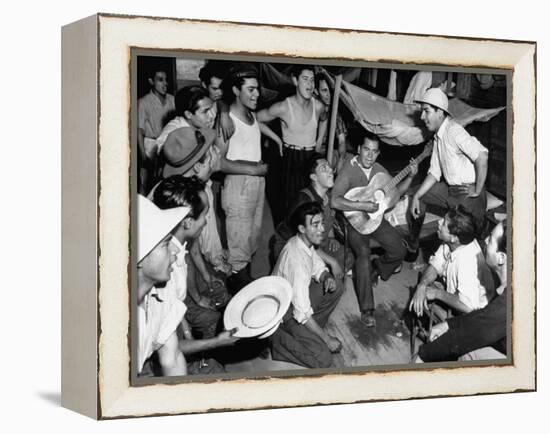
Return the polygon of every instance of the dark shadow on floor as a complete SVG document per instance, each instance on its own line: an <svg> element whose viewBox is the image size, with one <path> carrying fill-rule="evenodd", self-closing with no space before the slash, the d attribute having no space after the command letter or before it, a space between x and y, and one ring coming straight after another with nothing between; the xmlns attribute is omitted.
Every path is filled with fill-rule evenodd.
<svg viewBox="0 0 550 434"><path fill-rule="evenodd" d="M42 399L50 404L58 407L61 406L61 393L59 392L39 392L37 395Z"/></svg>

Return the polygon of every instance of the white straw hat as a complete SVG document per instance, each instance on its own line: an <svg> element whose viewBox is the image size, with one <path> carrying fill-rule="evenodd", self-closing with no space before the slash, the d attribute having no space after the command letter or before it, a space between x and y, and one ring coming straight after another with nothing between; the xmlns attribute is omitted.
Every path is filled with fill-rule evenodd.
<svg viewBox="0 0 550 434"><path fill-rule="evenodd" d="M442 109L444 111L449 115L448 107L449 103L447 95L439 88L429 88L424 94L421 99L413 101L419 103L426 103L438 108Z"/></svg>
<svg viewBox="0 0 550 434"><path fill-rule="evenodd" d="M141 195L138 195L138 262L140 262L167 234L171 232L178 223L188 214L190 209L187 207L180 207L164 210L159 209L154 203Z"/></svg>
<svg viewBox="0 0 550 434"><path fill-rule="evenodd" d="M224 325L226 330L238 329L233 336L240 337L266 337L273 333L277 328L290 305L292 294L292 288L286 279L278 276L266 276L253 281L238 292L231 300L227 306L224 315Z"/></svg>

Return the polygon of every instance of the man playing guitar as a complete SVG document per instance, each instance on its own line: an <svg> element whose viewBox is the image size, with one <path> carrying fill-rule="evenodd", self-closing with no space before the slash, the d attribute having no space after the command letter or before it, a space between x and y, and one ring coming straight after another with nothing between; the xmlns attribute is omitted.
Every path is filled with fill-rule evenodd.
<svg viewBox="0 0 550 434"><path fill-rule="evenodd" d="M367 327L374 327L376 323L374 314L375 308L373 289L373 283L377 282L379 277L386 280L400 267L406 251L401 234L383 218L377 229L367 235L358 232L351 224L347 223L348 240L356 258L354 273L354 284L361 314L361 320ZM367 213L375 213L379 206L373 196L367 200L350 200L345 197L346 193L352 188L368 186L377 173L389 175L385 168L376 162L380 152L378 137L367 132L358 148L358 155L345 162L335 182L332 194L332 208L343 211L362 211L366 219L370 218ZM410 173L396 188L396 194L403 195L406 191L418 170L417 162L413 159L409 167ZM384 255L371 262L370 253L370 238L375 239L384 250Z"/></svg>

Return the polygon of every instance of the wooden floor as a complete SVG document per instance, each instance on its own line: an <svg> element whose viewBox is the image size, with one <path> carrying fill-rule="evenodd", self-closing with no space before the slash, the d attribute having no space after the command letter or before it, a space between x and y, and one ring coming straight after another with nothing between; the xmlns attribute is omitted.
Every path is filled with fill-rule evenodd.
<svg viewBox="0 0 550 434"><path fill-rule="evenodd" d="M408 324L409 318L406 304L410 298L410 289L417 281L417 264L404 263L401 272L393 276L386 282L381 281L375 289L376 317L377 324L375 328L367 328L360 320L359 310L352 280L349 276L345 280L345 291L338 305L332 314L326 327L328 333L338 338L343 344L342 351L333 358L334 367L362 367L403 364L410 363L410 336ZM255 357L226 365L227 372L239 372L256 373L281 370L305 369L299 366L288 363L272 361L270 355L266 358ZM268 242L274 232L269 208L266 204L261 244L252 264L252 275L256 278L267 274L271 271L268 261Z"/></svg>

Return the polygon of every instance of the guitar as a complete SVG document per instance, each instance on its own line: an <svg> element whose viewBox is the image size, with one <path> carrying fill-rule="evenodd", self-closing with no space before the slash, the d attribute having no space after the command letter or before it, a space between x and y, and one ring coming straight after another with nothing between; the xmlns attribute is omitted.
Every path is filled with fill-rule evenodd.
<svg viewBox="0 0 550 434"><path fill-rule="evenodd" d="M347 199L353 201L371 201L377 203L379 206L376 212L369 213L357 210L343 212L351 225L361 234L367 235L375 231L381 223L384 216L385 212L393 208L400 198L397 188L398 184L411 172L411 163L402 170L392 179L388 173L378 173L372 178L367 186L354 188L348 191L344 196ZM431 154L433 146L429 143L425 148L421 154L413 160L418 164ZM364 215L368 214L368 217Z"/></svg>

